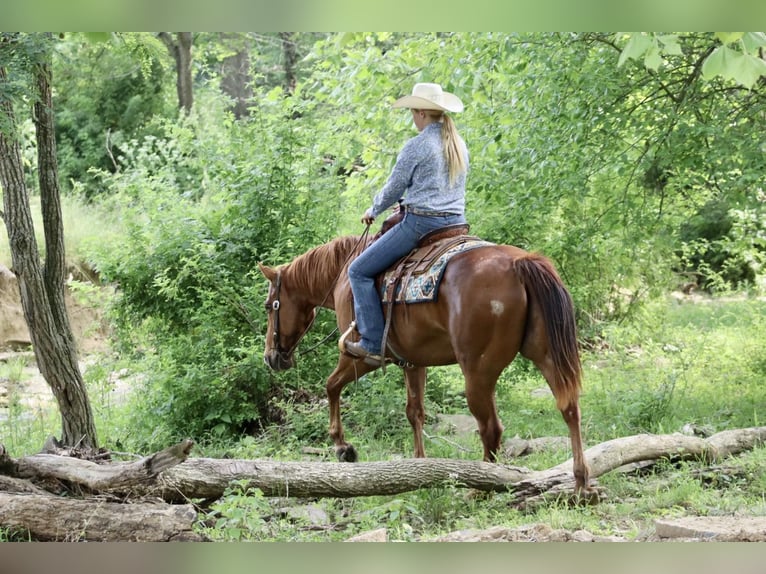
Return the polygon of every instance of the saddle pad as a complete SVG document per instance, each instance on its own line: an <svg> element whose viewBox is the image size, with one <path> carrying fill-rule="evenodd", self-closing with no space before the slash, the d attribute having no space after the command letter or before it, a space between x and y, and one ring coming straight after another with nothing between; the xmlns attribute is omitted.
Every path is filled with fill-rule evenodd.
<svg viewBox="0 0 766 574"><path fill-rule="evenodd" d="M449 260L457 254L481 247L495 245L494 243L472 238L451 247L433 260L432 264L421 271L398 273L401 262L397 262L394 266L384 273L381 288L381 298L383 303L389 303L389 293L388 284L399 279L396 275L403 276L396 288L393 303L416 303L436 301L439 285Z"/></svg>

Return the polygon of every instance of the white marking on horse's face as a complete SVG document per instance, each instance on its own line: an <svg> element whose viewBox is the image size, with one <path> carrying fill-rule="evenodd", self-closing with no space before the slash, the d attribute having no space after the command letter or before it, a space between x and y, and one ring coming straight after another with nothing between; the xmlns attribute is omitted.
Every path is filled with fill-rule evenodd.
<svg viewBox="0 0 766 574"><path fill-rule="evenodd" d="M504 310L504 304L500 301L496 300L492 300L490 303L491 306L492 314L498 316L502 315L502 314Z"/></svg>

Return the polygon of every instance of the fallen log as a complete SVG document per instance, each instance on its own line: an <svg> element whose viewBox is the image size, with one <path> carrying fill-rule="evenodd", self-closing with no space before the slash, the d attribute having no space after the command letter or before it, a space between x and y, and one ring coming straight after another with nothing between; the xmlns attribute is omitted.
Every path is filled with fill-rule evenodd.
<svg viewBox="0 0 766 574"><path fill-rule="evenodd" d="M267 496L298 497L334 497L343 498L378 495L391 495L414 490L450 485L473 488L484 491L505 490L529 474L530 470L479 461L434 458L426 459L408 459L348 464L321 462L282 462L267 460L192 458L159 476L156 485L146 492L172 502L193 499L218 499L231 484L237 483L247 488L258 488Z"/></svg>
<svg viewBox="0 0 766 574"><path fill-rule="evenodd" d="M142 503L138 504L128 504L117 502L108 502L94 498L84 499L63 498L50 495L28 494L11 494L0 492L0 526L11 532L19 532L37 541L125 541L148 542L183 541L201 541L202 537L192 531L192 526L197 517L196 511L192 505L178 505Z"/></svg>
<svg viewBox="0 0 766 574"><path fill-rule="evenodd" d="M534 497L550 491L557 493L572 492L574 485L571 459L552 468L539 471L478 461L431 458L345 464L320 462L284 462L261 460L191 458L161 474L151 492L171 502L198 498L217 499L235 481L252 488L258 488L267 496L320 497L350 497L398 494L413 490L451 485L483 491L511 492L516 500ZM766 440L766 426L719 432L707 439L679 434L665 435L644 434L614 439L592 447L585 452L593 479L632 462L663 459L684 460L700 458L715 461L753 448Z"/></svg>
<svg viewBox="0 0 766 574"><path fill-rule="evenodd" d="M678 433L663 435L642 434L614 439L599 444L587 450L585 455L591 470L591 476L596 478L624 465L651 460L668 459L681 460L702 459L708 462L716 462L735 454L752 449L766 441L766 427L751 427L747 428L722 431L707 438L686 435ZM542 473L572 473L572 459Z"/></svg>
<svg viewBox="0 0 766 574"><path fill-rule="evenodd" d="M132 463L97 464L87 461L49 455L35 455L12 461L13 475L22 478L50 478L81 486L93 493L97 492L143 496L158 496L169 502L186 502L192 499L218 499L235 482L260 490L268 496L321 497L350 497L397 494L413 490L451 485L483 491L512 492L516 498L535 496L553 489L564 490L573 488L572 459L550 469L534 471L521 467L458 459L407 459L349 464L319 462L197 458L186 459L192 441L185 441L151 457ZM750 449L766 440L766 426L719 432L708 439L680 434L662 435L642 434L610 440L585 451L593 479L629 463L665 458L678 459L702 458L713 461ZM0 464L0 474L10 466Z"/></svg>
<svg viewBox="0 0 766 574"><path fill-rule="evenodd" d="M15 460L6 458L0 466L0 471L17 478L29 479L35 482L43 482L47 480L63 481L81 487L92 493L125 493L136 487L152 482L160 473L186 460L193 445L193 441L188 439L135 462L97 463L89 460L43 453L20 458Z"/></svg>

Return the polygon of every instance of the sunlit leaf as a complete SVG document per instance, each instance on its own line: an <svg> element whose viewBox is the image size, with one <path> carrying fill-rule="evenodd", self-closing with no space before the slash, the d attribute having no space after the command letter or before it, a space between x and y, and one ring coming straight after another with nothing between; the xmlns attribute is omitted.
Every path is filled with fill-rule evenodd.
<svg viewBox="0 0 766 574"><path fill-rule="evenodd" d="M746 51L753 52L757 50L758 48L766 46L766 33L762 32L746 32L742 39Z"/></svg>
<svg viewBox="0 0 766 574"><path fill-rule="evenodd" d="M760 76L766 75L766 63L758 57L748 54L744 54L726 46L720 46L704 62L702 68L703 79L709 80L716 76L720 76L728 80L733 80L742 85L749 88L755 84Z"/></svg>
<svg viewBox="0 0 766 574"><path fill-rule="evenodd" d="M662 35L657 37L659 41L663 46L663 50L665 54L672 55L682 55L683 53L681 46L678 41L678 37L675 35Z"/></svg>
<svg viewBox="0 0 766 574"><path fill-rule="evenodd" d="M757 83L760 76L766 76L766 62L755 56L748 54L741 54L734 62L732 70L732 75L734 80L745 87L750 88Z"/></svg>
<svg viewBox="0 0 766 574"><path fill-rule="evenodd" d="M654 43L648 51L647 51L644 59L644 63L647 68L655 71L659 69L663 62L663 59L660 53L659 47Z"/></svg>
<svg viewBox="0 0 766 574"><path fill-rule="evenodd" d="M715 32L715 36L725 45L730 44L737 41L741 39L745 33L743 32Z"/></svg>
<svg viewBox="0 0 766 574"><path fill-rule="evenodd" d="M723 75L732 56L738 54L735 51L725 46L720 46L713 51L704 61L702 67L702 75L705 80L709 80L719 75Z"/></svg>
<svg viewBox="0 0 766 574"><path fill-rule="evenodd" d="M632 34L621 54L618 61L618 66L620 66L628 59L640 59L648 49L650 49L653 45L652 39L642 33L638 33L636 34Z"/></svg>

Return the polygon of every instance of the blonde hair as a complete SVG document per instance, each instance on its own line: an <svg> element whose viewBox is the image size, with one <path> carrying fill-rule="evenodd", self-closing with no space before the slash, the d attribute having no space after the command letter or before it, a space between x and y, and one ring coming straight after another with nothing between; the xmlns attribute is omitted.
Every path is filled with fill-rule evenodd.
<svg viewBox="0 0 766 574"><path fill-rule="evenodd" d="M448 164L449 179L450 185L454 184L455 180L467 170L466 161L461 144L461 140L454 122L450 116L441 111L435 110L423 110L432 118L442 120L442 126L441 131L444 154Z"/></svg>

